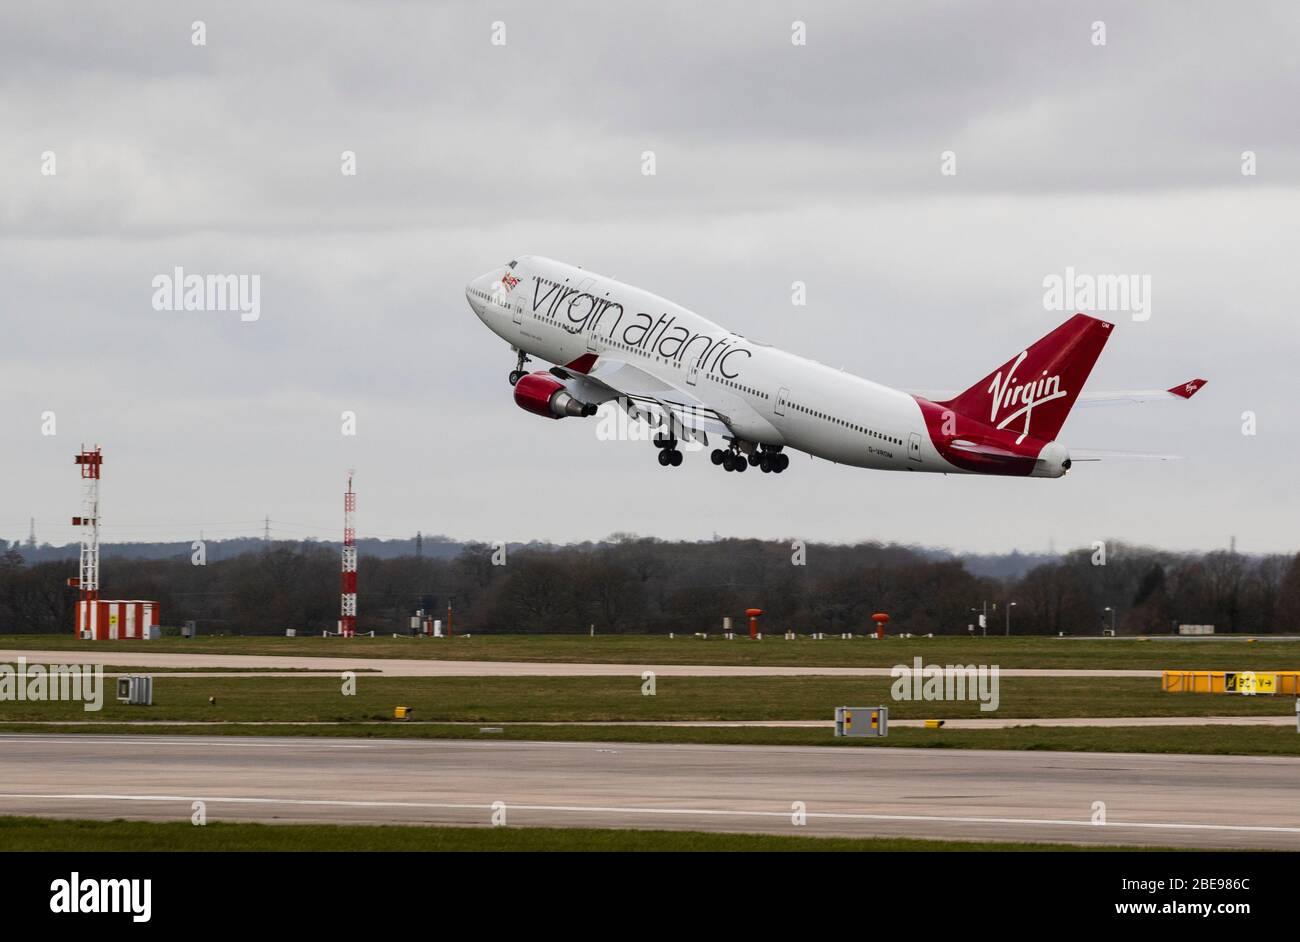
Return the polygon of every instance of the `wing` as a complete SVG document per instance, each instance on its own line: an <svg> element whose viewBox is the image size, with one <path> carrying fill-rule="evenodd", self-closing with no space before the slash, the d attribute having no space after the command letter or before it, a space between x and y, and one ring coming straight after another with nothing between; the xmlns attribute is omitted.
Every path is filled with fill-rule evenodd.
<svg viewBox="0 0 1300 942"><path fill-rule="evenodd" d="M654 425L668 423L683 437L689 439L698 437L706 443L708 433L729 437L733 434L727 416L705 403L693 394L621 359L598 357L589 354L563 367L555 367L550 372L565 381L570 393L580 400L597 404L617 399L631 417L644 419Z"/></svg>

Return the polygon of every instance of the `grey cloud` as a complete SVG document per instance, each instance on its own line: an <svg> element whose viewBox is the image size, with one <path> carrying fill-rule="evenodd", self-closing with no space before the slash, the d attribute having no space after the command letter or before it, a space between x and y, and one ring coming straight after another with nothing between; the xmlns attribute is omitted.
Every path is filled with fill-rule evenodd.
<svg viewBox="0 0 1300 942"><path fill-rule="evenodd" d="M342 467L358 466L363 531L439 531L479 538L597 538L617 529L676 536L787 534L794 519L809 538L914 540L974 549L1071 545L1113 535L1176 546L1215 546L1236 533L1242 548L1293 549L1296 520L1287 520L1295 438L1293 365L1300 350L1290 305L1297 196L1297 15L1289 4L1061 3L513 4L219 4L198 12L158 2L131 9L47 3L0 12L0 260L7 342L0 350L0 439L13 454L1 523L64 520L77 496L68 456L82 438L106 445L106 521L279 518L333 525ZM782 480L736 481L698 466L667 478L643 445L599 442L584 423L539 421L510 404L508 349L480 327L462 298L469 277L523 251L564 258L644 286L755 337L906 389L964 385L1059 320L1042 308L1042 277L1064 270L1151 273L1156 289L1151 322L1121 324L1092 382L1117 389L1208 376L1212 382L1191 407L1079 414L1066 427L1067 443L1187 453L1183 465L1082 468L1060 483L873 475L802 458ZM178 265L193 271L261 274L263 318L243 325L236 314L153 311L149 279ZM59 411L59 438L38 436L41 410ZM342 409L359 412L359 438L337 434ZM189 46L189 21L207 20L209 46ZM488 46L491 20L508 22L509 46ZM789 46L791 20L808 21L809 46ZM1107 48L1087 44L1091 20L1108 22ZM807 281L809 306L790 307L789 283ZM42 150L58 152L58 177L38 175ZM1238 172L1243 149L1259 152L1259 177ZM1242 438L1239 415L1258 411L1260 436ZM637 172L642 149L657 151L658 177ZM959 175L939 176L939 153L957 151ZM342 150L357 151L359 176L339 175Z"/></svg>

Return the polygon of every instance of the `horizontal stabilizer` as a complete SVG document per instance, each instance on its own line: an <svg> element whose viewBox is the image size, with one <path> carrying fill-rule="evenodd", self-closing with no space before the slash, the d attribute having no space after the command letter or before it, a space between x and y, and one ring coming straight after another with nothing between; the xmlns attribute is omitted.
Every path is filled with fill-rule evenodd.
<svg viewBox="0 0 1300 942"><path fill-rule="evenodd" d="M1124 391L1103 391L1085 392L1078 398L1077 407L1105 405L1143 403L1154 401L1175 401L1189 399L1209 381L1202 378L1197 378L1167 389L1128 390Z"/></svg>
<svg viewBox="0 0 1300 942"><path fill-rule="evenodd" d="M1149 402L1171 402L1189 399L1209 381L1200 377L1167 389L1150 389L1083 391L1075 402L1075 408L1112 405L1128 405ZM935 402L941 402L957 394L951 390L914 390L912 394Z"/></svg>
<svg viewBox="0 0 1300 942"><path fill-rule="evenodd" d="M1070 448L1070 457L1073 462L1088 461L1157 460L1165 461L1174 460L1182 460L1183 456L1170 454L1161 454L1093 449L1082 449Z"/></svg>

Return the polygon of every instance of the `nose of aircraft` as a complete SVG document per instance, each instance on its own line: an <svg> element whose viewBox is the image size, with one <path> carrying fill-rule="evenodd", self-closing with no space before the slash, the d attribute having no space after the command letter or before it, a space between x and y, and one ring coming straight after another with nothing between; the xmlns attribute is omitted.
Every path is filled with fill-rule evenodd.
<svg viewBox="0 0 1300 942"><path fill-rule="evenodd" d="M517 268L518 259L506 265L495 268L473 279L466 287L466 295L471 307L486 324L490 315L495 320L508 314L511 297L510 292L520 284L521 278Z"/></svg>
<svg viewBox="0 0 1300 942"><path fill-rule="evenodd" d="M499 276L494 272L487 272L471 280L466 287L466 296L471 308L480 318L484 317L495 285L499 283Z"/></svg>

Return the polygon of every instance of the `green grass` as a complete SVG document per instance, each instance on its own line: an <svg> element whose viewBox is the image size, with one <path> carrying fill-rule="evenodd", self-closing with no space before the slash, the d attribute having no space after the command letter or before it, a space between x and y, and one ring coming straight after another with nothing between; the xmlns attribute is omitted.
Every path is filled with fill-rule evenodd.
<svg viewBox="0 0 1300 942"><path fill-rule="evenodd" d="M391 719L396 705L412 706L415 720L483 722L553 721L830 720L837 705L889 704L893 719L959 718L1222 715L1289 715L1294 709L1292 697L1163 693L1156 678L1001 678L999 710L982 714L977 700L934 703L891 700L891 678L755 677L659 677L655 696L643 696L640 677L478 677L410 678L357 675L354 696L344 696L340 677L193 677L177 674L154 677L154 706L145 708L117 703L111 681L106 678L103 710L87 713L80 702L0 701L0 722L72 720L290 721L358 722Z"/></svg>
<svg viewBox="0 0 1300 942"><path fill-rule="evenodd" d="M975 730L892 728L886 740L834 738L829 729L743 727L739 728L643 726L622 727L497 725L502 733L482 733L478 725L407 724L312 726L275 725L175 726L145 727L106 723L90 726L25 726L0 722L0 733L37 733L185 735L243 735L266 736L541 741L609 743L689 743L715 745L809 746L836 748L919 748L1279 756L1300 756L1300 735L1291 727L1121 727L1105 728L1015 727L1007 729Z"/></svg>
<svg viewBox="0 0 1300 942"><path fill-rule="evenodd" d="M242 636L102 642L116 651L134 651L228 654L329 656L346 661L349 657L380 657L648 664L688 664L693 663L776 666L892 666L920 656L928 663L997 664L1003 668L1300 670L1300 641L1260 640L1250 644L1244 637L1201 640L1076 639L1049 637L949 637L873 640L868 638L783 641L778 630L761 643L742 638L727 642L711 629L709 639L640 635L484 635L440 640L384 637L347 639L310 637ZM0 649L81 650L87 644L68 635L0 635Z"/></svg>
<svg viewBox="0 0 1300 942"><path fill-rule="evenodd" d="M1156 678L1001 678L999 710L982 714L976 701L917 703L892 700L890 678L762 677L659 677L656 697L643 696L641 677L482 677L404 678L358 674L354 696L343 696L340 676L264 677L255 673L233 677L199 678L180 672L155 676L154 705L146 709L117 703L107 680L103 711L90 713L74 702L0 702L0 726L9 731L181 732L235 734L474 738L479 727L447 724L508 725L509 738L596 741L734 743L845 746L862 742L833 739L828 729L595 728L570 725L531 728L520 723L829 720L836 705L889 704L892 719L1256 715L1291 716L1295 705L1292 697L1166 694ZM1300 755L1300 737L1291 727L1025 728L1005 730L912 730L895 727L884 746L1281 755ZM126 726L140 720L180 723L219 722L219 726ZM394 706L413 707L414 724L392 719ZM77 722L92 726L21 725ZM293 726L293 722L338 724L326 726Z"/></svg>
<svg viewBox="0 0 1300 942"><path fill-rule="evenodd" d="M7 851L117 852L122 851L330 851L353 852L389 851L494 852L506 851L659 852L780 851L796 852L1157 850L1161 848L1092 847L1064 844L939 841L885 838L838 838L659 830L511 827L491 828L379 825L302 825L211 822L201 827L184 822L164 822L68 820L21 817L0 817L0 845Z"/></svg>

